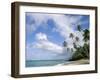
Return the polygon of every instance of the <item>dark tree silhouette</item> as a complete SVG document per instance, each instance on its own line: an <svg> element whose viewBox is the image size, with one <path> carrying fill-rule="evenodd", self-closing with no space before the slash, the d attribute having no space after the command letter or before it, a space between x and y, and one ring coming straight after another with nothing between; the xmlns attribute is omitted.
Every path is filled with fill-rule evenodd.
<svg viewBox="0 0 100 80"><path fill-rule="evenodd" d="M84 32L83 37L85 38L83 39L86 43L89 39L89 31L90 30L86 29L82 32Z"/></svg>
<svg viewBox="0 0 100 80"><path fill-rule="evenodd" d="M89 59L90 58L89 53L89 43L87 43L88 40L89 42L89 30L88 29L82 30L80 24L79 26L78 24L77 29L80 33L81 30L83 33L83 40L85 43L84 42L83 46L77 46L75 41L74 43L73 41L73 45L75 49L74 55L73 55L71 60L78 60L84 58L85 59ZM78 43L79 40L79 37L76 36L75 39Z"/></svg>
<svg viewBox="0 0 100 80"><path fill-rule="evenodd" d="M78 25L77 28L78 31L81 31L82 30L80 25Z"/></svg>
<svg viewBox="0 0 100 80"><path fill-rule="evenodd" d="M73 33L70 33L69 37L73 39L74 36Z"/></svg>
<svg viewBox="0 0 100 80"><path fill-rule="evenodd" d="M79 41L79 37L76 36L75 38L77 42Z"/></svg>
<svg viewBox="0 0 100 80"><path fill-rule="evenodd" d="M65 40L63 43L64 48L65 47L67 47L67 42Z"/></svg>

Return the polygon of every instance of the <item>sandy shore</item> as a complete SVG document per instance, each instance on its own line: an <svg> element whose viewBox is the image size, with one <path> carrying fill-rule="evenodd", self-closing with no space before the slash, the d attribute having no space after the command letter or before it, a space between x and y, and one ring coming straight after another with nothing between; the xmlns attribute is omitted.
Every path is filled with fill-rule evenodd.
<svg viewBox="0 0 100 80"><path fill-rule="evenodd" d="M85 64L89 64L89 60L87 59L83 59L75 61L70 61L60 64L56 65L58 66L63 65L74 65Z"/></svg>

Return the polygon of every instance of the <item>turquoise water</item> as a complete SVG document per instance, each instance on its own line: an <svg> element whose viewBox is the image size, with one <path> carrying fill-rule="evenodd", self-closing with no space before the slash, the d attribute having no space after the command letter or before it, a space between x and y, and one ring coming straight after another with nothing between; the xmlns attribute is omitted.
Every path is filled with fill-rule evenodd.
<svg viewBox="0 0 100 80"><path fill-rule="evenodd" d="M48 66L52 66L66 62L66 60L26 60L26 67L35 67Z"/></svg>

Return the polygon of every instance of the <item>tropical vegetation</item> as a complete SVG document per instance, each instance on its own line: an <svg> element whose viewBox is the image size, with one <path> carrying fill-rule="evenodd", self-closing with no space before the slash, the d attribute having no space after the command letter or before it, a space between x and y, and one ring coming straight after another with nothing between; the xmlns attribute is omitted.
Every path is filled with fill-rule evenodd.
<svg viewBox="0 0 100 80"><path fill-rule="evenodd" d="M84 42L83 46L75 44L80 41L80 38L78 36L74 36L74 34L72 33L69 34L69 38L71 38L71 39L75 38L75 42L74 40L73 45L75 50L74 52L72 48L71 51L73 51L73 55L71 59L70 60L70 61L74 60L85 59L89 59L89 30L87 29L82 30L81 26L79 24L77 27L77 32L78 30L81 34L82 32L83 40L82 41ZM67 46L67 42L65 40L63 44L65 46Z"/></svg>

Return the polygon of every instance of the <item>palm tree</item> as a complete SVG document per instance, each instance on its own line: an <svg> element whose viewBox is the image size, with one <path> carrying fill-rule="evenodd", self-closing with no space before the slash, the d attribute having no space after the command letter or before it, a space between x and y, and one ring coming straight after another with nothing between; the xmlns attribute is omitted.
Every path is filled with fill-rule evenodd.
<svg viewBox="0 0 100 80"><path fill-rule="evenodd" d="M83 40L86 42L89 40L89 31L90 30L86 29L84 31L83 37L84 36Z"/></svg>
<svg viewBox="0 0 100 80"><path fill-rule="evenodd" d="M75 51L73 49L73 48L71 48L71 52Z"/></svg>
<svg viewBox="0 0 100 80"><path fill-rule="evenodd" d="M79 43L79 37L76 36L75 38L76 42L75 40L76 43L78 47L79 45L77 43L78 41Z"/></svg>
<svg viewBox="0 0 100 80"><path fill-rule="evenodd" d="M67 51L65 50L70 51L70 48L68 48L68 45L66 41L64 41L63 44L64 50Z"/></svg>
<svg viewBox="0 0 100 80"><path fill-rule="evenodd" d="M74 36L73 33L70 33L69 37L73 39Z"/></svg>
<svg viewBox="0 0 100 80"><path fill-rule="evenodd" d="M71 48L67 48L67 51L71 50L69 49Z"/></svg>
<svg viewBox="0 0 100 80"><path fill-rule="evenodd" d="M74 41L73 45L76 50L77 48L77 46L75 42Z"/></svg>
<svg viewBox="0 0 100 80"><path fill-rule="evenodd" d="M71 60L76 60L80 59L85 58L89 59L90 55L89 57L89 43L87 43L89 40L89 30L88 29L82 30L80 24L79 26L78 24L77 29L80 33L81 31L83 35L83 38L84 42L85 42L83 46L77 46L76 43L77 42L79 41L79 37L76 36L75 39L77 41L73 42L73 45L75 49L74 55L73 55Z"/></svg>
<svg viewBox="0 0 100 80"><path fill-rule="evenodd" d="M80 25L78 25L77 28L78 31L81 31L82 30Z"/></svg>
<svg viewBox="0 0 100 80"><path fill-rule="evenodd" d="M87 43L89 40L89 31L90 30L86 29L82 32L84 32L83 35L83 39L85 42L83 48L85 52L84 52L87 58L89 58L89 43Z"/></svg>
<svg viewBox="0 0 100 80"><path fill-rule="evenodd" d="M67 47L68 45L66 41L64 41L63 44L64 47Z"/></svg>
<svg viewBox="0 0 100 80"><path fill-rule="evenodd" d="M77 42L79 41L79 37L76 36L75 38Z"/></svg>

